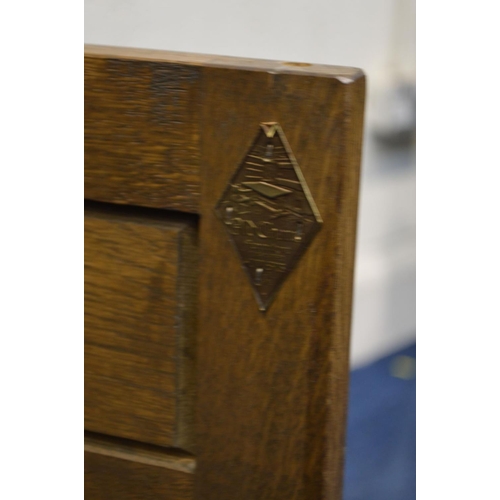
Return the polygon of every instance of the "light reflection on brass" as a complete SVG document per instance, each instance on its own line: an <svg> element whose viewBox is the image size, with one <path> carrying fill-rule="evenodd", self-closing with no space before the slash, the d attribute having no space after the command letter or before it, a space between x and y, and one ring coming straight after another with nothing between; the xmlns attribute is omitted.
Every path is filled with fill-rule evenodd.
<svg viewBox="0 0 500 500"><path fill-rule="evenodd" d="M261 123L259 133L230 182L215 209L218 216L223 223L241 259L242 265L248 276L261 311L265 311L275 297L277 292L321 226L322 220L299 167L279 123Z"/></svg>

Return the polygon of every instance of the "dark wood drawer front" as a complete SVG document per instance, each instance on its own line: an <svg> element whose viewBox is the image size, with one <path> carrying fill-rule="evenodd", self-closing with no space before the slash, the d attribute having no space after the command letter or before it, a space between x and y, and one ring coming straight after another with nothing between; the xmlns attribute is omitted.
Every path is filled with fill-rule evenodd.
<svg viewBox="0 0 500 500"><path fill-rule="evenodd" d="M183 221L164 221L165 215L145 217L92 208L85 212L85 429L92 431L159 445L190 449L192 445L191 425L193 392L192 375L195 322L196 245L196 229L193 224Z"/></svg>
<svg viewBox="0 0 500 500"><path fill-rule="evenodd" d="M138 450L127 446L117 445L86 439L85 444L85 498L96 500L189 500L193 497L193 473L195 464L194 459L148 450Z"/></svg>
<svg viewBox="0 0 500 500"><path fill-rule="evenodd" d="M199 114L200 68L185 65L146 61L85 57L85 198L101 201L194 212L199 212L200 186Z"/></svg>

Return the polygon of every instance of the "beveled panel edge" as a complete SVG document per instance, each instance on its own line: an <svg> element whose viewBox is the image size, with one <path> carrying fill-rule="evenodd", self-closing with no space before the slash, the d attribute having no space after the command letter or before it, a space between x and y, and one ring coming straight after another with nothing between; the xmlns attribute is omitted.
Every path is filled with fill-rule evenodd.
<svg viewBox="0 0 500 500"><path fill-rule="evenodd" d="M193 474L196 468L196 459L184 451L157 446L120 438L111 437L89 432L85 432L84 443L84 451L88 452L158 467L162 467L173 470Z"/></svg>

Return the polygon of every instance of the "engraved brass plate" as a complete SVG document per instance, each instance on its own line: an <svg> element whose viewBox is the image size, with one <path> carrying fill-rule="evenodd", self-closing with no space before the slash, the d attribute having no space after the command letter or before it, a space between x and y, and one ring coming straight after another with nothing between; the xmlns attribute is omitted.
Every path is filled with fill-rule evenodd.
<svg viewBox="0 0 500 500"><path fill-rule="evenodd" d="M255 140L216 206L216 213L223 223L240 257L254 291L260 310L265 311L269 306L281 286L321 226L322 221L317 208L305 182L303 175L279 123L261 123L259 132Z"/></svg>

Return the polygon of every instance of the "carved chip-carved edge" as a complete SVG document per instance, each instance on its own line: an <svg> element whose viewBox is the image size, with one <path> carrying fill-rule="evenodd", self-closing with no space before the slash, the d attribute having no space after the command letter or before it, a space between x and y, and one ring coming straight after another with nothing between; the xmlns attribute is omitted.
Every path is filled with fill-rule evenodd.
<svg viewBox="0 0 500 500"><path fill-rule="evenodd" d="M262 122L255 141L240 164L215 208L215 212L226 228L230 239L240 258L242 266L248 277L261 311L266 311L289 274L294 268L321 226L322 219L296 159L281 127L278 122Z"/></svg>

